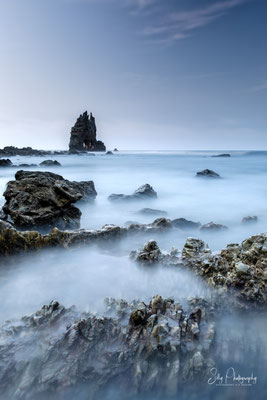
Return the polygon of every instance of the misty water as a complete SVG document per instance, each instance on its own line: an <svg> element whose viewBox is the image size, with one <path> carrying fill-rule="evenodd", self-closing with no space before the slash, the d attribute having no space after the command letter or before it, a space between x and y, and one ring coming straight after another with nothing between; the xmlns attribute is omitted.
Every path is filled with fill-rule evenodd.
<svg viewBox="0 0 267 400"><path fill-rule="evenodd" d="M47 170L61 175L66 179L78 181L93 180L98 194L94 204L77 204L82 211L81 228L90 229L98 229L107 224L124 226L128 220L143 223L151 223L156 217L138 214L139 209L147 207L167 211L167 219L184 218L204 224L212 221L226 226L230 229L220 232L206 233L199 231L186 232L176 229L168 233L149 236L135 236L105 247L86 247L68 250L49 250L17 257L4 263L0 271L1 284L0 297L0 324L7 319L16 319L26 314L30 314L52 300L57 300L65 306L75 305L82 311L103 312L105 297L122 298L128 300L139 299L147 301L156 293L166 297L172 296L183 305L188 297L200 296L207 297L212 293L205 283L188 271L158 266L152 269L140 266L129 259L129 251L139 249L148 239L156 239L161 250L169 252L174 245L180 252L188 236L192 236L205 240L213 252L219 251L229 243L239 243L249 236L266 231L267 221L266 205L267 201L267 152L231 152L231 158L211 157L218 152L119 152L109 156L104 154L72 156L24 157L11 157L12 164L29 163L38 164L45 159L56 159L61 163L61 167L33 167L29 170ZM267 320L261 316L252 318L236 316L238 329L226 329L228 321L222 319L218 334L218 340L225 334L231 335L235 344L239 343L245 331L248 348L252 347L256 336L267 351L266 335L263 334ZM151 184L159 196L156 200L120 203L108 201L108 196L112 193L132 194L143 183ZM259 359L254 359L255 351L244 354L243 347L236 346L236 364L245 366L245 373L258 370ZM14 179L15 171L21 168L10 167L0 169L0 193L3 193L8 181ZM208 168L218 172L223 179L208 179L196 178L196 172ZM241 224L242 217L256 215L259 221L254 224ZM222 360L222 365L231 366L231 357L226 355ZM261 356L263 365L267 365L265 357ZM0 202L0 207L5 203L2 195ZM241 398L249 398L247 391Z"/></svg>

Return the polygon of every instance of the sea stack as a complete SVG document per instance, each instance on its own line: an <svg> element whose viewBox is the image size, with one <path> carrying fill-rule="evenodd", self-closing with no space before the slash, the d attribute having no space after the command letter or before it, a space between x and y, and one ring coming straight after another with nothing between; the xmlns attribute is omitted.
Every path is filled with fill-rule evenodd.
<svg viewBox="0 0 267 400"><path fill-rule="evenodd" d="M69 146L69 152L84 151L106 151L106 148L103 142L96 139L96 134L97 130L96 128L95 119L91 112L89 117L87 110L79 116L75 124L71 130L71 134Z"/></svg>

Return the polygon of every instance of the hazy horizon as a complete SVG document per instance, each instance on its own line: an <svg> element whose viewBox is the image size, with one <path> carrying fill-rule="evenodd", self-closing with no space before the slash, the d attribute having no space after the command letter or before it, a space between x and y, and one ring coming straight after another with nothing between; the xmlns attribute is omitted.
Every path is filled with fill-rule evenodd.
<svg viewBox="0 0 267 400"><path fill-rule="evenodd" d="M68 149L70 131L80 113L87 110L95 115L98 131L98 139L105 142L107 149L136 150L246 150L267 149L267 120L266 116L267 94L267 3L263 0L165 0L47 0L0 0L0 45L2 57L0 63L0 148L8 145L48 149Z"/></svg>

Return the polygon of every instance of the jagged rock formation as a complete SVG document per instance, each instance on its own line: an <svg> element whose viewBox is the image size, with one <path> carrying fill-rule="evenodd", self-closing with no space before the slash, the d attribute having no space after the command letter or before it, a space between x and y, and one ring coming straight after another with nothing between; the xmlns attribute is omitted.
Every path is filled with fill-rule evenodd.
<svg viewBox="0 0 267 400"><path fill-rule="evenodd" d="M210 305L203 299L192 299L188 306L188 310L184 310L181 305L170 298L165 299L156 294L148 304L136 301L129 303L123 300L106 299L106 313L100 317L89 313L79 314L75 308L66 309L55 300L30 316L25 316L14 325L9 320L0 331L1 346L0 351L0 378L1 396L6 399L70 399L94 400L104 398L107 391L115 388L119 397L124 399L136 394L143 395L154 390L164 398L173 395L178 395L184 384L190 384L206 382L209 375L210 368L216 366L212 356L216 325L213 316L209 311ZM115 395L107 398L119 398Z"/></svg>
<svg viewBox="0 0 267 400"><path fill-rule="evenodd" d="M62 176L48 172L25 171L21 170L15 174L15 180L8 183L6 190L3 194L6 200L3 209L4 213L9 216L17 227L24 229L39 229L46 231L56 227L63 229L75 228L79 228L80 223L81 211L72 204L83 198L85 200L92 200L96 197L96 193L93 181L83 182L72 182L64 179Z"/></svg>
<svg viewBox="0 0 267 400"><path fill-rule="evenodd" d="M11 160L7 159L0 159L0 167L8 167L12 166L12 164Z"/></svg>
<svg viewBox="0 0 267 400"><path fill-rule="evenodd" d="M97 130L96 128L95 119L90 112L90 118L86 110L84 113L79 116L75 124L71 130L71 136L69 146L69 152L84 151L106 151L106 148L103 142L96 139L96 134Z"/></svg>

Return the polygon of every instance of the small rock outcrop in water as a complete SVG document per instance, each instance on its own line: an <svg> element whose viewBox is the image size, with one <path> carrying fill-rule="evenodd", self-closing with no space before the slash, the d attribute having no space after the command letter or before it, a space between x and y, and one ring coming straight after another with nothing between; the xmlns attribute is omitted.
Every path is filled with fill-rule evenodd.
<svg viewBox="0 0 267 400"><path fill-rule="evenodd" d="M209 169L205 169L205 170L198 172L197 172L196 176L199 177L217 178L220 178L220 175L217 173Z"/></svg>
<svg viewBox="0 0 267 400"><path fill-rule="evenodd" d="M112 194L107 198L111 201L138 200L146 199L151 198L149 199L157 198L157 194L153 188L153 187L148 184L145 184L141 186L131 195L117 194Z"/></svg>
<svg viewBox="0 0 267 400"><path fill-rule="evenodd" d="M21 170L16 173L15 180L8 183L4 195L6 202L3 207L3 211L10 216L16 227L32 229L34 228L46 230L56 227L63 229L74 228L78 228L80 223L81 211L72 204L83 198L87 200L92 200L96 197L96 193L93 181L83 182L72 182L64 179L62 176L48 172L24 171Z"/></svg>
<svg viewBox="0 0 267 400"><path fill-rule="evenodd" d="M197 229L202 225L198 222L195 222L188 220L184 218L177 218L172 221L173 226L177 228L179 228L183 230L192 230Z"/></svg>
<svg viewBox="0 0 267 400"><path fill-rule="evenodd" d="M25 316L13 326L9 320L0 331L1 347L0 352L2 361L0 378L1 394L5 399L51 399L78 398L96 400L107 397L104 394L116 388L118 396L108 398L130 398L137 393L141 398L152 389L163 398L178 395L184 384L207 382L210 368L215 366L212 350L215 339L215 322L209 310L211 305L203 299L191 299L186 310L171 298L164 299L156 294L149 302L127 302L123 300L105 299L106 310L104 315L98 316L88 313L80 315L74 307L67 309L54 301L31 316ZM34 348L34 355L29 351Z"/></svg>
<svg viewBox="0 0 267 400"><path fill-rule="evenodd" d="M50 154L52 153L51 151L37 150L30 147L19 148L12 146L7 146L2 149L0 149L0 156L38 156Z"/></svg>
<svg viewBox="0 0 267 400"><path fill-rule="evenodd" d="M0 167L9 167L13 165L11 161L12 160L6 159L0 159Z"/></svg>
<svg viewBox="0 0 267 400"><path fill-rule="evenodd" d="M93 114L88 115L87 111L79 116L75 124L71 130L71 134L69 146L69 152L84 151L106 151L106 148L103 142L96 139L96 134L97 130L95 122L95 118L91 115Z"/></svg>
<svg viewBox="0 0 267 400"><path fill-rule="evenodd" d="M249 224L258 222L258 217L256 216L247 216L242 219L242 224Z"/></svg>
<svg viewBox="0 0 267 400"><path fill-rule="evenodd" d="M45 160L43 161L38 165L43 166L61 166L61 164L56 160Z"/></svg>
<svg viewBox="0 0 267 400"><path fill-rule="evenodd" d="M106 155L113 155L113 152L112 151L108 151L107 150Z"/></svg>
<svg viewBox="0 0 267 400"><path fill-rule="evenodd" d="M200 230L204 232L215 232L227 230L228 228L227 226L211 222L206 224L205 224L201 226Z"/></svg>
<svg viewBox="0 0 267 400"><path fill-rule="evenodd" d="M137 212L138 214L151 216L154 215L154 216L157 215L167 215L167 212L162 210L148 208L144 208L142 209Z"/></svg>
<svg viewBox="0 0 267 400"><path fill-rule="evenodd" d="M231 157L231 154L227 153L221 153L223 154L216 155L212 155L212 157L220 157L224 158Z"/></svg>

